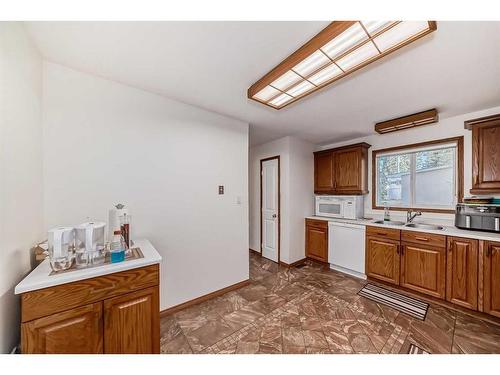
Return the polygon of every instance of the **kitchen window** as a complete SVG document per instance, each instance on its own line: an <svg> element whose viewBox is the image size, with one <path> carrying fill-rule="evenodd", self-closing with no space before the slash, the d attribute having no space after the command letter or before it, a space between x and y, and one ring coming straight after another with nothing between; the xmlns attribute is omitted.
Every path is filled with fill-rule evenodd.
<svg viewBox="0 0 500 375"><path fill-rule="evenodd" d="M456 204L462 200L463 194L463 137L452 138L373 151L372 155L373 187L372 206L376 209L382 209L387 206L394 210L406 210L411 209L432 212L453 212Z"/></svg>

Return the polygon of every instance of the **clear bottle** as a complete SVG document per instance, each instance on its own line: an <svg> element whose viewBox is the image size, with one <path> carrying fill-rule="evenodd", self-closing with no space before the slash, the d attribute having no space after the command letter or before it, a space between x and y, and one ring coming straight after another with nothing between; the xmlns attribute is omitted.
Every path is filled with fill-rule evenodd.
<svg viewBox="0 0 500 375"><path fill-rule="evenodd" d="M115 231L115 233L110 244L110 255L111 263L117 263L125 260L125 254L126 246L125 242L121 233L116 233Z"/></svg>
<svg viewBox="0 0 500 375"><path fill-rule="evenodd" d="M390 215L389 206L387 203L384 207L384 221L390 221Z"/></svg>

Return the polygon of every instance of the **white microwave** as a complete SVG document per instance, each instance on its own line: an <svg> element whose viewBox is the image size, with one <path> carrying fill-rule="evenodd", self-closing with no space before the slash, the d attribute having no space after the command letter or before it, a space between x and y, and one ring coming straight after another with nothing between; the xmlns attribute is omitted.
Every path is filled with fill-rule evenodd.
<svg viewBox="0 0 500 375"><path fill-rule="evenodd" d="M315 196L315 215L320 216L336 218L355 219L364 217L364 201L363 196Z"/></svg>

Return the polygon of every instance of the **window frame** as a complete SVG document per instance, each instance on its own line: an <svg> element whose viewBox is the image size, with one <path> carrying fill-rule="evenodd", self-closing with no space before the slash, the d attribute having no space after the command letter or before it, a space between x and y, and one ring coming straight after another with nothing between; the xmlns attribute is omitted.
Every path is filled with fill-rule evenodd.
<svg viewBox="0 0 500 375"><path fill-rule="evenodd" d="M377 210L383 210L385 206L377 206L377 167L376 163L377 155L391 152L408 150L421 147L430 146L435 146L441 144L445 145L455 142L457 146L456 175L457 195L457 202L459 203L463 202L464 181L464 157L463 152L464 136L457 136L459 137L454 137L417 143L409 144L393 147L383 149L373 150L371 154L372 160L371 170L372 176L372 209ZM441 209L433 208L390 206L389 210L400 211L416 210L418 211L436 213L455 213L455 209Z"/></svg>

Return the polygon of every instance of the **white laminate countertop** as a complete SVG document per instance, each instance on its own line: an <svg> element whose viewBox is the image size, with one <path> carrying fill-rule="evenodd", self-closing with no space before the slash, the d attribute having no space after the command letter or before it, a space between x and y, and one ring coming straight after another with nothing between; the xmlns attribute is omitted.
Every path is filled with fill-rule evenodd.
<svg viewBox="0 0 500 375"><path fill-rule="evenodd" d="M308 217L308 219L322 220L334 223L343 223L374 226L420 232L437 234L482 240L487 240L500 242L500 233L495 233L460 229L450 225L444 225L441 223L437 224L443 226L444 230L431 230L423 228L413 228L400 225L377 224L373 222L382 218L364 219L342 219L314 216ZM437 221L418 219L420 220L414 220L415 223L426 224L436 224Z"/></svg>
<svg viewBox="0 0 500 375"><path fill-rule="evenodd" d="M20 294L36 290L77 281L105 275L160 263L162 259L160 255L152 245L149 240L142 239L140 240L134 240L134 247L139 247L144 257L142 258L99 266L71 271L53 275L49 275L52 271L48 258L41 263L18 284L15 288L15 294Z"/></svg>

